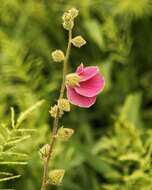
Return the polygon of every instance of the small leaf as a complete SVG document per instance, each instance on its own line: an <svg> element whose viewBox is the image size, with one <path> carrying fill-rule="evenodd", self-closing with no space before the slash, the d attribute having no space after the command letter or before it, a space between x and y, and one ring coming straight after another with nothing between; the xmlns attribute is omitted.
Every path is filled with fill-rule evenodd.
<svg viewBox="0 0 152 190"><path fill-rule="evenodd" d="M89 19L83 24L85 24L86 30L92 39L98 46L101 50L104 50L105 48L105 44L103 36L103 34L102 30L101 25L97 20L93 19Z"/></svg>
<svg viewBox="0 0 152 190"><path fill-rule="evenodd" d="M32 114L30 113L39 107L43 104L45 100L41 100L39 101L35 104L26 110L27 111L22 112L17 120L17 123L15 127L18 128L22 122L26 119L29 114Z"/></svg>
<svg viewBox="0 0 152 190"><path fill-rule="evenodd" d="M7 172L0 172L0 175L12 176L14 174Z"/></svg>
<svg viewBox="0 0 152 190"><path fill-rule="evenodd" d="M13 130L15 127L15 112L13 107L11 107L11 123Z"/></svg>
<svg viewBox="0 0 152 190"><path fill-rule="evenodd" d="M1 177L0 182L5 181L12 180L13 179L20 178L22 176L20 175L16 175L14 176L2 178Z"/></svg>
<svg viewBox="0 0 152 190"><path fill-rule="evenodd" d="M5 147L8 147L16 145L21 142L25 140L26 140L32 136L28 135L26 136L21 138L13 141L10 141L4 144Z"/></svg>
<svg viewBox="0 0 152 190"><path fill-rule="evenodd" d="M28 163L29 162L25 162L15 161L0 161L0 165L27 165Z"/></svg>

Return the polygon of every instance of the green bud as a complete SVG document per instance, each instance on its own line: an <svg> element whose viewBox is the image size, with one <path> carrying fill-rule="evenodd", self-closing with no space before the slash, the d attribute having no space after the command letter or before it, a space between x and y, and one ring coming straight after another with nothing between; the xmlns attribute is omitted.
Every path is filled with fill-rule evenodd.
<svg viewBox="0 0 152 190"><path fill-rule="evenodd" d="M59 109L57 105L55 105L52 107L51 108L49 112L52 117L55 118L57 117L57 114L59 114L59 117L62 117L63 113L63 111Z"/></svg>
<svg viewBox="0 0 152 190"><path fill-rule="evenodd" d="M58 102L58 106L60 110L68 112L70 111L70 104L68 100L63 98L61 99L59 99Z"/></svg>
<svg viewBox="0 0 152 190"><path fill-rule="evenodd" d="M71 30L73 28L74 24L73 20L72 20L68 22L64 21L66 22L63 22L63 25L64 29L69 30Z"/></svg>
<svg viewBox="0 0 152 190"><path fill-rule="evenodd" d="M62 18L64 22L69 22L69 21L73 20L72 15L68 12L66 12L64 13Z"/></svg>
<svg viewBox="0 0 152 190"><path fill-rule="evenodd" d="M63 169L56 169L52 171L49 173L49 183L56 186L61 185L65 172L65 170Z"/></svg>
<svg viewBox="0 0 152 190"><path fill-rule="evenodd" d="M63 141L67 141L71 138L74 133L74 129L69 128L65 128L61 127L58 131L57 135L59 139Z"/></svg>
<svg viewBox="0 0 152 190"><path fill-rule="evenodd" d="M50 149L50 145L49 144L45 144L39 151L39 152L41 159L45 159L48 155Z"/></svg>
<svg viewBox="0 0 152 190"><path fill-rule="evenodd" d="M71 8L68 12L71 14L72 18L74 18L78 16L79 11L75 8Z"/></svg>
<svg viewBox="0 0 152 190"><path fill-rule="evenodd" d="M79 36L74 37L71 41L74 46L79 48L86 44L86 42L83 37L79 35Z"/></svg>
<svg viewBox="0 0 152 190"><path fill-rule="evenodd" d="M55 62L59 62L64 61L65 56L64 55L63 51L59 50L56 50L52 52L52 57Z"/></svg>

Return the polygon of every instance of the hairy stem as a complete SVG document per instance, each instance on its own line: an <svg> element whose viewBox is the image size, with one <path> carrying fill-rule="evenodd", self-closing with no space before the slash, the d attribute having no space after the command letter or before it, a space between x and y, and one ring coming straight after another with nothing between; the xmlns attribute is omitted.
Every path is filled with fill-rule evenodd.
<svg viewBox="0 0 152 190"><path fill-rule="evenodd" d="M59 108L57 111L57 115L55 119L54 119L52 132L50 140L50 146L49 151L47 157L44 161L43 174L42 181L41 190L46 190L48 177L49 162L52 156L52 154L54 146L56 139L57 132L59 120ZM58 99L59 99L63 98L65 89L65 80L68 68L68 60L70 52L71 47L72 31L73 30L69 30L68 39L68 44L67 48L64 62L63 67L62 86L61 84L60 94Z"/></svg>

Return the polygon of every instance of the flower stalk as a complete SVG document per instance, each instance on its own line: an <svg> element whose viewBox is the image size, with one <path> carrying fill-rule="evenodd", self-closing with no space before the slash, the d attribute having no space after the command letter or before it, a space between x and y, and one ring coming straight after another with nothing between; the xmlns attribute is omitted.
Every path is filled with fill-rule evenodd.
<svg viewBox="0 0 152 190"><path fill-rule="evenodd" d="M41 190L46 190L47 185L48 181L49 164L50 158L51 160L53 150L55 143L56 140L58 127L60 116L59 111L60 113L59 107L57 110L56 117L54 119L52 133L50 139L50 146L48 152L48 154L45 160L44 159L43 174L42 181ZM68 44L64 61L63 66L62 82L61 86L60 93L58 100L59 100L64 97L65 87L65 81L68 70L68 61L70 53L71 47L72 31L72 29L71 28L68 32Z"/></svg>

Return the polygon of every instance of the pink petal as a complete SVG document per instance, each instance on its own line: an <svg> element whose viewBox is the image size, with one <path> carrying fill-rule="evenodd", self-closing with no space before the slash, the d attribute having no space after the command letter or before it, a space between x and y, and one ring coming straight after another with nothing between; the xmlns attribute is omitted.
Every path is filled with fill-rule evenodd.
<svg viewBox="0 0 152 190"><path fill-rule="evenodd" d="M82 72L83 72L84 66L82 62L79 67L77 67L76 73L79 74Z"/></svg>
<svg viewBox="0 0 152 190"><path fill-rule="evenodd" d="M86 80L90 79L97 74L99 70L97 66L88 66L90 67L85 67L81 73L79 73L80 78L81 76L80 82L86 81Z"/></svg>
<svg viewBox="0 0 152 190"><path fill-rule="evenodd" d="M76 87L74 88L77 93L83 96L89 97L93 97L97 95L101 90L103 90L105 82L104 77L99 73L98 72L95 76L90 79L86 81L82 82L79 83L79 87Z"/></svg>
<svg viewBox="0 0 152 190"><path fill-rule="evenodd" d="M80 107L88 108L94 104L96 100L96 97L85 97L78 94L76 92L73 88L69 87L67 87L67 95L68 99L71 103L72 104L73 104Z"/></svg>

